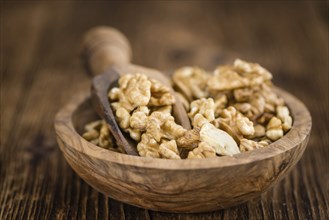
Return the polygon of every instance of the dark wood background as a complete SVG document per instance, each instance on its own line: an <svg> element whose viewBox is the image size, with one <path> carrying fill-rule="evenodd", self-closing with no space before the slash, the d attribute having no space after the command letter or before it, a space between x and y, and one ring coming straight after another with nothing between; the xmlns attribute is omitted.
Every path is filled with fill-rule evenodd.
<svg viewBox="0 0 329 220"><path fill-rule="evenodd" d="M270 1L266 2L260 1L244 2L240 1L200 2L190 1L178 2L164 1L158 2L56 1L1 1L1 137L0 160L0 219L203 219L329 219L328 206L328 188L329 184L328 157L328 1ZM105 197L91 188L75 174L65 161L56 143L53 125L54 114L66 103L73 94L85 89L89 89L90 80L85 74L78 57L79 41L85 31L96 25L110 25L118 28L130 38L134 54L133 59L135 63L164 70L172 70L183 65L198 65L211 69L217 64L230 62L234 56L251 61L259 62L274 74L274 82L301 99L310 109L313 119L313 128L309 144L303 157L290 174L271 190L255 200L233 208L202 214L177 214L156 212L133 207Z"/></svg>

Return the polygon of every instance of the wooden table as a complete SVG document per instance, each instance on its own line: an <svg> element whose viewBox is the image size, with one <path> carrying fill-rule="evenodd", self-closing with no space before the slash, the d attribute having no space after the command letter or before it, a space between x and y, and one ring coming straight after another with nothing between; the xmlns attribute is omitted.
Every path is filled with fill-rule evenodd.
<svg viewBox="0 0 329 220"><path fill-rule="evenodd" d="M1 2L1 137L0 160L0 219L179 219L329 219L328 206L328 146L328 86L328 1L304 2L287 1L273 2L192 2L151 2L57 1ZM126 34L131 41L134 54L133 62L146 66L169 70L185 65L199 65L210 70L220 63L231 62L233 57L259 62L273 73L275 83L300 98L310 109L313 119L313 127L309 145L303 157L290 174L272 189L257 199L236 207L215 212L199 214L183 214L161 213L138 208L107 198L90 187L75 174L65 161L56 143L53 125L54 114L64 105L73 94L79 91L89 89L90 80L85 74L78 57L79 39L87 29L100 24L115 26Z"/></svg>

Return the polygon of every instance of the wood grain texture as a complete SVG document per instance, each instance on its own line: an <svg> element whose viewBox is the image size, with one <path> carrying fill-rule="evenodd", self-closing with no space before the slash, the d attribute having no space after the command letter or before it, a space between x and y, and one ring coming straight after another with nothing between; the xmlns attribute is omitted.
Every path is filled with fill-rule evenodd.
<svg viewBox="0 0 329 220"><path fill-rule="evenodd" d="M132 2L80 1L76 2L62 1L47 2L43 1L1 1L0 13L1 57L0 61L1 85L1 94L0 201L0 219L217 219L328 219L329 154L328 123L328 1L232 2ZM83 69L78 59L79 39L85 31L96 25L109 25L119 28L130 39L134 53L133 62L141 65L164 70L172 70L183 65L193 64L212 69L216 64L231 62L227 55L261 63L274 74L274 82L299 98L310 109L313 120L313 126L309 144L301 160L291 172L269 191L251 201L235 207L213 212L198 214L173 214L150 211L127 205L106 197L94 190L78 177L65 161L57 146L53 129L53 119L57 111L77 92L89 89L90 79L83 74Z"/></svg>
<svg viewBox="0 0 329 220"><path fill-rule="evenodd" d="M294 122L290 131L282 138L267 147L238 155L199 160L175 160L146 158L122 154L106 150L84 140L77 131L83 130L83 125L94 119L93 111L90 107L90 96L85 93L79 94L65 107L60 110L55 119L55 129L59 146L66 160L82 179L99 191L117 200L140 207L157 211L190 213L207 212L230 207L251 200L267 190L286 174L300 159L307 145L311 129L311 117L307 109L299 100L282 90L276 89L277 93L284 98L291 111Z"/></svg>

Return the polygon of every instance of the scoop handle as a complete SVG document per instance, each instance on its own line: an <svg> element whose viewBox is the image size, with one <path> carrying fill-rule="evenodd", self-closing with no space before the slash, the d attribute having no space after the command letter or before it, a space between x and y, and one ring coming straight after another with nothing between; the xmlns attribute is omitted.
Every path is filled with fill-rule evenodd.
<svg viewBox="0 0 329 220"><path fill-rule="evenodd" d="M82 46L82 60L87 70L87 72L93 76L95 76L103 73L112 66L115 65L130 64L132 54L130 44L128 40L121 32L114 28L105 26L99 26L91 29L87 31L83 39Z"/></svg>

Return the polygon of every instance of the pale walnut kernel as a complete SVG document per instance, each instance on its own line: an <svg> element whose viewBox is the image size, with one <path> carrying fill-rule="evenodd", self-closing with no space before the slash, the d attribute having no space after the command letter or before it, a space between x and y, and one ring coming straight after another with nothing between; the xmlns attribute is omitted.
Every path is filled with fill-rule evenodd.
<svg viewBox="0 0 329 220"><path fill-rule="evenodd" d="M264 97L257 93L253 95L250 101L251 106L252 106L251 110L253 114L253 117L259 117L259 115L263 114L265 109L266 103Z"/></svg>
<svg viewBox="0 0 329 220"><path fill-rule="evenodd" d="M264 68L259 65L260 64L255 63L251 63L238 59L236 59L233 65L235 70L238 72L243 76L248 78L249 82L248 81L249 86L253 86L262 84L267 81L270 81L272 78L272 74Z"/></svg>
<svg viewBox="0 0 329 220"><path fill-rule="evenodd" d="M194 128L201 128L204 124L209 122L202 114L198 113L194 116L194 117L192 121L192 124Z"/></svg>
<svg viewBox="0 0 329 220"><path fill-rule="evenodd" d="M152 113L153 112L155 112L155 111L163 113L167 113L171 114L172 110L172 105L167 105L169 106L165 106L153 108L151 108Z"/></svg>
<svg viewBox="0 0 329 220"><path fill-rule="evenodd" d="M173 78L172 78L175 85L184 95L189 101L193 101L194 99L198 99L203 98L207 96L207 90L206 88L207 82L210 76L207 72L197 67L184 67L179 69L174 73Z"/></svg>
<svg viewBox="0 0 329 220"><path fill-rule="evenodd" d="M262 125L264 125L268 124L268 123L271 119L272 118L274 117L274 114L270 113L265 113L267 112L263 113L260 117L256 119L256 122Z"/></svg>
<svg viewBox="0 0 329 220"><path fill-rule="evenodd" d="M251 88L247 87L248 88L242 88L233 90L234 99L238 102L245 102L249 101L252 96L254 92Z"/></svg>
<svg viewBox="0 0 329 220"><path fill-rule="evenodd" d="M110 100L113 101L112 107L116 110L121 107L125 109L129 112L135 108L139 106L145 106L149 103L151 96L151 83L144 74L137 74L133 75L131 74L127 74L119 78L119 82L118 80L119 88L115 88L111 89L108 95Z"/></svg>
<svg viewBox="0 0 329 220"><path fill-rule="evenodd" d="M269 144L268 142L264 141L257 142L252 140L246 139L241 139L240 141L240 145L239 147L241 152L251 151L252 150L262 148L268 146Z"/></svg>
<svg viewBox="0 0 329 220"><path fill-rule="evenodd" d="M175 98L173 94L171 92L170 88L164 85L158 81L153 79L150 79L151 83L151 96L148 106L162 106L171 105L175 103Z"/></svg>
<svg viewBox="0 0 329 220"><path fill-rule="evenodd" d="M113 138L109 130L108 126L104 120L99 120L91 122L86 125L85 126L85 131L82 135L83 138L92 143L100 147L114 151L124 153L124 150L115 145L114 142Z"/></svg>
<svg viewBox="0 0 329 220"><path fill-rule="evenodd" d="M247 136L249 140L250 139L261 138L265 136L266 135L266 131L265 127L259 124L255 125L254 124L254 129L255 131L253 135Z"/></svg>
<svg viewBox="0 0 329 220"><path fill-rule="evenodd" d="M98 120L91 122L85 125L84 128L86 131L97 130L99 130L101 127L103 123L103 120Z"/></svg>
<svg viewBox="0 0 329 220"><path fill-rule="evenodd" d="M209 99L201 98L203 99L199 99L192 102L190 106L190 111L188 114L191 120L193 125L195 124L193 122L195 117L198 114L200 114L209 122L213 121L215 118L215 104L213 99L211 98L207 98Z"/></svg>
<svg viewBox="0 0 329 220"><path fill-rule="evenodd" d="M156 112L158 111L154 112L148 117L147 122L146 132L149 134L159 143L162 138L169 139L176 139L184 134L186 130L181 126L175 123L174 119L175 118L168 113Z"/></svg>
<svg viewBox="0 0 329 220"><path fill-rule="evenodd" d="M159 158L176 159L180 159L179 153L177 147L175 140L167 141L161 141L160 143L155 140L150 134L144 133L142 136L141 141L138 143L137 148L138 151L140 156L145 157Z"/></svg>
<svg viewBox="0 0 329 220"><path fill-rule="evenodd" d="M131 127L131 128L136 129L143 131L147 130L146 129L147 122L147 118L149 114L150 110L145 106L140 106L135 110L129 119L129 123Z"/></svg>
<svg viewBox="0 0 329 220"><path fill-rule="evenodd" d="M174 118L169 112L165 112L153 111L151 115L147 117L147 121L146 130L137 146L138 151L140 156L151 157L178 159L180 158L175 140L183 136L186 131L183 127L175 123Z"/></svg>
<svg viewBox="0 0 329 220"><path fill-rule="evenodd" d="M99 131L102 126L102 120L98 120L87 124L84 128L85 132L83 133L82 137L88 141L90 141L98 138L99 136Z"/></svg>
<svg viewBox="0 0 329 220"><path fill-rule="evenodd" d="M120 127L123 129L128 129L130 124L130 114L126 109L121 107L122 108L117 109L115 113L116 118Z"/></svg>
<svg viewBox="0 0 329 220"><path fill-rule="evenodd" d="M142 133L146 131L148 124L147 122L151 111L155 112L156 111L170 115L172 106L175 102L175 98L171 93L170 88L157 81L158 80L148 79L146 75L138 74L133 75L131 74L123 75L119 80L119 88L112 88L108 95L112 102L111 105L115 113L116 119L121 129L129 133L130 137L136 141L140 141ZM167 121L166 126L172 126L170 129L174 126ZM173 122L173 119L168 120Z"/></svg>
<svg viewBox="0 0 329 220"><path fill-rule="evenodd" d="M121 90L119 88L115 87L111 89L108 93L108 98L112 101L119 101L121 93Z"/></svg>
<svg viewBox="0 0 329 220"><path fill-rule="evenodd" d="M102 123L102 125L100 129L98 140L100 148L101 147L106 148L111 146L112 148L113 144L110 136L110 132L107 124L106 123Z"/></svg>
<svg viewBox="0 0 329 220"><path fill-rule="evenodd" d="M255 63L250 63L237 59L232 66L221 66L217 68L214 72L214 76L209 79L208 84L209 90L221 91L226 90L230 90L253 86L260 85L272 79L272 75L266 69Z"/></svg>
<svg viewBox="0 0 329 220"><path fill-rule="evenodd" d="M222 94L218 96L215 100L215 117L218 117L225 108L227 107L228 101L227 95Z"/></svg>
<svg viewBox="0 0 329 220"><path fill-rule="evenodd" d="M129 128L125 130L125 131L129 133L129 135L132 139L136 141L140 141L142 133L139 129L135 129Z"/></svg>
<svg viewBox="0 0 329 220"><path fill-rule="evenodd" d="M283 130L286 132L292 127L292 117L290 116L289 109L285 106L278 106L276 110L277 114L277 117L281 120L283 124L282 125Z"/></svg>
<svg viewBox="0 0 329 220"><path fill-rule="evenodd" d="M133 107L134 108L138 106L143 106L147 105L151 97L150 89L151 85L151 83L148 79L146 75L140 74L133 75L129 74L128 74L121 77L120 76L119 83L119 87L129 102Z"/></svg>
<svg viewBox="0 0 329 220"><path fill-rule="evenodd" d="M216 153L214 148L210 146L206 143L203 142L199 144L199 146L188 153L188 159L196 159L209 158L216 157Z"/></svg>
<svg viewBox="0 0 329 220"><path fill-rule="evenodd" d="M141 141L138 143L137 148L138 152L140 156L145 157L160 158L159 148L158 150L159 145L158 143L150 134L144 133L141 137Z"/></svg>
<svg viewBox="0 0 329 220"><path fill-rule="evenodd" d="M238 103L234 104L234 106L233 107L243 114L245 114L243 115L249 114L250 110L251 112L252 106L251 104L247 102L242 102L244 103Z"/></svg>
<svg viewBox="0 0 329 220"><path fill-rule="evenodd" d="M273 141L277 140L282 137L284 133L282 128L282 124L281 120L276 117L273 117L269 122L266 128L267 129L266 134L266 135L269 139Z"/></svg>
<svg viewBox="0 0 329 220"><path fill-rule="evenodd" d="M238 73L234 71L231 66L220 66L214 71L214 75L209 79L207 84L209 88L209 90L220 91L226 90L230 90L243 87L248 86L248 79L241 77Z"/></svg>
<svg viewBox="0 0 329 220"><path fill-rule="evenodd" d="M162 156L163 158L172 159L181 159L179 155L179 153L175 139L170 141L164 141L160 144L159 148L159 152Z"/></svg>

